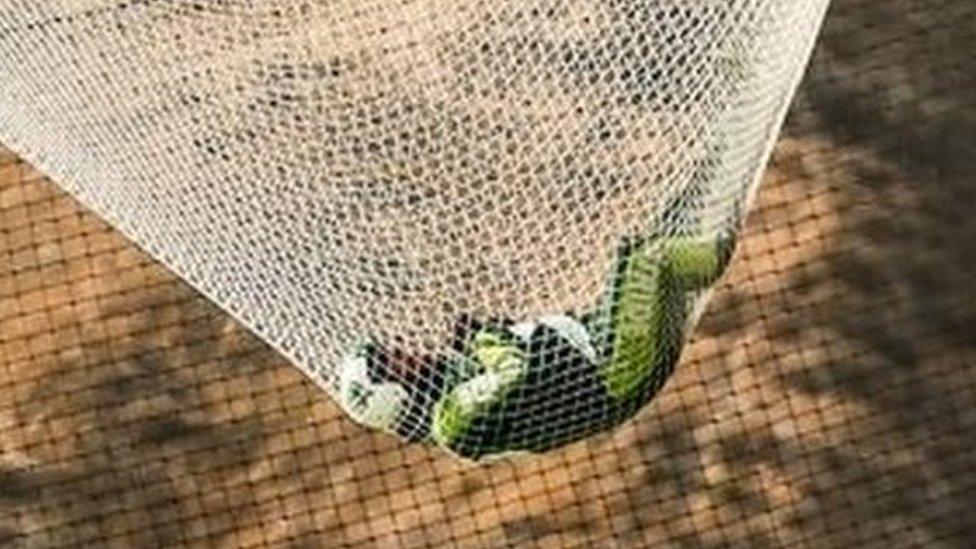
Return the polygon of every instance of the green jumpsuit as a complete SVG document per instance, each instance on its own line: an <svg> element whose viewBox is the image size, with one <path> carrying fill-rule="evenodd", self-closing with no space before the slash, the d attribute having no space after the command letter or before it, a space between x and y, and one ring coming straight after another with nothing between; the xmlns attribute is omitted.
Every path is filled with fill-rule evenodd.
<svg viewBox="0 0 976 549"><path fill-rule="evenodd" d="M491 322L470 327L461 335L461 358L448 361L444 385L437 390L436 402L429 414L431 439L456 454L473 460L513 452L539 452L567 444L617 425L634 415L660 389L678 361L685 337L693 297L713 284L727 266L735 244L732 235L713 238L687 237L650 238L626 243L619 249L613 281L601 305L578 320L565 315L529 326L505 322Z"/></svg>

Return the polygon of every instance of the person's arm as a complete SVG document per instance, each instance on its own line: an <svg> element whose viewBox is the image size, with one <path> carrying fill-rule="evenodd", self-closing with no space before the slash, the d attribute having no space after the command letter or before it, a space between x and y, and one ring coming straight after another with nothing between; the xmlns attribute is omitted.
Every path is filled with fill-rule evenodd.
<svg viewBox="0 0 976 549"><path fill-rule="evenodd" d="M724 271L730 259L734 243L732 237L723 235L718 237L674 237L665 239L662 243L663 251L662 263L669 271L670 275L675 277L687 290L691 291L705 288L715 282Z"/></svg>
<svg viewBox="0 0 976 549"><path fill-rule="evenodd" d="M527 358L516 342L505 334L495 332L491 330L482 330L475 334L468 351L471 355L462 360L472 360L478 364L477 373L455 387L434 405L433 422L431 434L434 441L448 449L469 430L473 421L493 405L504 398L525 376Z"/></svg>
<svg viewBox="0 0 976 549"><path fill-rule="evenodd" d="M706 288L717 280L729 262L734 244L732 237L668 237L660 240L648 239L637 245L623 246L618 261L617 277L611 297L611 351L600 369L608 392L619 401L629 400L645 389L649 379L660 366L670 366L667 361L676 360L675 345L679 346L686 315L686 293Z"/></svg>
<svg viewBox="0 0 976 549"><path fill-rule="evenodd" d="M642 387L655 361L658 351L658 335L667 316L663 306L662 294L665 290L665 278L660 262L653 259L650 254L651 242L645 241L637 245L625 245L619 253L616 278L610 296L610 351L598 368L604 384L611 397L619 401L628 399Z"/></svg>

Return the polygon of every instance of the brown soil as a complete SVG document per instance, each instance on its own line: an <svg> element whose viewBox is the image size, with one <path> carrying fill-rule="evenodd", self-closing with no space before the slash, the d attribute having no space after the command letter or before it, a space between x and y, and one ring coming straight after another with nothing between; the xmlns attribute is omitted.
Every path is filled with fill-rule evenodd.
<svg viewBox="0 0 976 549"><path fill-rule="evenodd" d="M976 76L971 53L976 37L976 6L969 0L932 1L838 0L736 258L676 376L651 407L617 433L538 458L477 468L460 465L437 453L368 433L343 418L326 396L277 355L18 159L0 149L0 545L23 546L429 546L496 547L508 545L628 547L658 544L698 546L970 546L976 537L976 291L976 216Z"/></svg>

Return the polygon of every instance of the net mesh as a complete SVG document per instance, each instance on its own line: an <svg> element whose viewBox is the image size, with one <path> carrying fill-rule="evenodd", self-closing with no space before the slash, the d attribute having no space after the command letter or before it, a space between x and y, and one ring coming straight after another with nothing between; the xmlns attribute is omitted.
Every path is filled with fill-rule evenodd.
<svg viewBox="0 0 976 549"><path fill-rule="evenodd" d="M722 275L733 253L739 226L812 46L827 0L463 0L283 2L5 1L0 6L0 137L144 248L287 355L334 396L356 421L416 441L429 441L468 459L547 450L612 428L632 416L658 391L672 371L711 285Z"/></svg>
<svg viewBox="0 0 976 549"><path fill-rule="evenodd" d="M469 466L439 451L361 430L279 355L12 153L0 148L0 546L21 547L523 547L751 546L774 547L969 547L976 536L976 444L976 350L973 346L976 220L971 214L976 168L976 78L969 47L976 39L976 6L970 1L843 0L833 5L823 37L729 268L668 386L637 419L612 433L530 458Z"/></svg>

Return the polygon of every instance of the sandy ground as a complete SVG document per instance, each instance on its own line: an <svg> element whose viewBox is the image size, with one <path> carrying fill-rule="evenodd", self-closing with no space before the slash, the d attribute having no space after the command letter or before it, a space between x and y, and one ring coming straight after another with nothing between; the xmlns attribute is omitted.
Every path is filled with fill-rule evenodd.
<svg viewBox="0 0 976 549"><path fill-rule="evenodd" d="M535 459L476 468L459 465L436 453L365 432L343 418L329 400L281 358L10 153L0 151L0 545L17 547L104 546L338 547L671 546L969 547L976 538L976 406L976 221L971 212L976 195L976 73L966 47L976 39L976 7L966 0L927 3L838 0L736 258L676 376L651 407L617 433Z"/></svg>

